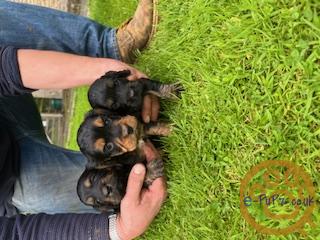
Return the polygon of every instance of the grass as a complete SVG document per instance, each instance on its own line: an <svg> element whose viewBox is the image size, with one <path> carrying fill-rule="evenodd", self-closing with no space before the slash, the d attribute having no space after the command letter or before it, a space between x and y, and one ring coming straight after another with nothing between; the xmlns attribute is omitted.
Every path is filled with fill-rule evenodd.
<svg viewBox="0 0 320 240"><path fill-rule="evenodd" d="M311 219L318 227L311 228L306 224L306 235L295 233L284 236L268 236L257 232L244 219L240 213L239 202L239 193L240 181L251 168L264 160L289 160L303 167L311 177L317 190L317 199L319 200L320 172L320 18L320 3L316 0L228 0L215 1L211 0L161 0L159 4L160 22L157 33L149 49L140 56L136 67L147 73L151 77L166 82L180 81L186 87L181 100L175 103L164 103L164 113L175 125L174 133L170 137L163 139L169 159L166 163L169 197L159 215L143 237L147 239L320 239L320 218L319 201ZM91 17L101 22L116 26L133 13L137 1L111 0L90 0ZM69 146L75 148L75 131L87 107L85 92L80 90L77 94L72 137Z"/></svg>
<svg viewBox="0 0 320 240"><path fill-rule="evenodd" d="M102 24L105 24L111 27L115 27L119 26L122 22L131 17L133 13L138 1L133 0L128 2L126 2L124 6L121 1L89 1L89 7L91 15L91 18ZM90 106L87 100L87 87L82 87L75 90L75 103L74 112L70 125L70 135L67 141L67 147L71 149L77 150L79 149L76 140L76 134L80 124L83 119L84 114L89 110ZM113 11L113 9L117 9L117 11Z"/></svg>

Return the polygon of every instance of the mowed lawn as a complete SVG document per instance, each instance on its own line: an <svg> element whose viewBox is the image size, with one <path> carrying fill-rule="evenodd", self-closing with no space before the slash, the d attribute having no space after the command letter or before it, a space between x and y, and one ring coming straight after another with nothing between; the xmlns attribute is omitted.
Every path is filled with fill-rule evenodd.
<svg viewBox="0 0 320 240"><path fill-rule="evenodd" d="M320 2L316 0L218 0L159 0L160 21L157 33L148 50L143 53L135 66L153 78L165 82L179 81L184 85L185 91L180 100L172 103L163 102L163 112L175 126L173 134L162 140L169 157L165 164L168 180L169 197L158 216L144 236L145 239L315 239L320 239L320 218L319 201L311 217L316 227L305 226L306 235L296 233L285 236L270 236L258 233L244 219L240 212L240 200L239 195L240 181L252 167L265 160L289 160L304 168L313 180L319 200L320 170ZM90 16L103 24L117 26L133 13L138 0L90 0ZM76 149L76 132L84 113L88 108L86 97L86 89L79 89L76 94L75 113L69 147Z"/></svg>

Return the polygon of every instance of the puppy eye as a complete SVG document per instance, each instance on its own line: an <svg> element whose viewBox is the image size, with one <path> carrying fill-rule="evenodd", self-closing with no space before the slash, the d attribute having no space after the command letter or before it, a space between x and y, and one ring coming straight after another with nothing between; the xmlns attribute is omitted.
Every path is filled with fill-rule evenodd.
<svg viewBox="0 0 320 240"><path fill-rule="evenodd" d="M113 143L110 142L106 144L104 148L104 152L109 153L113 150L114 146Z"/></svg>

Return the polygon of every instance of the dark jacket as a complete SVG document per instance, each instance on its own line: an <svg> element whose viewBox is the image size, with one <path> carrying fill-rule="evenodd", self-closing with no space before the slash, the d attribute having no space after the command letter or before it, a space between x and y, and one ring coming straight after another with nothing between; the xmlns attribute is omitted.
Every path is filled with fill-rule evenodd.
<svg viewBox="0 0 320 240"><path fill-rule="evenodd" d="M11 133L5 128L0 126L0 240L23 240L67 240L71 239L78 240L104 240L109 239L108 230L108 216L101 214L61 214L49 215L45 214L25 215L15 215L16 210L11 203L13 192L14 183L19 175L19 147ZM10 96L22 94L31 91L31 89L25 88L22 83L17 56L17 49L12 47L0 47L0 96Z"/></svg>

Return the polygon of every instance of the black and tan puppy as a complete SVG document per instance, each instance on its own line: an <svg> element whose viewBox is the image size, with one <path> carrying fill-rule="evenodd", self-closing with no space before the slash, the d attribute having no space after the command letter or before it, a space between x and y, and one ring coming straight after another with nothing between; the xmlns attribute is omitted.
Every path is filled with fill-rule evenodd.
<svg viewBox="0 0 320 240"><path fill-rule="evenodd" d="M95 81L91 86L88 92L88 98L90 103L93 108L102 108L117 112L117 113L122 115L139 113L141 110L143 101L143 97L147 94L152 94L164 98L176 98L182 90L182 86L179 84L164 84L150 79L142 78L134 81L130 81L126 78L130 75L130 71L126 70L117 72L112 71L108 72L103 76Z"/></svg>
<svg viewBox="0 0 320 240"><path fill-rule="evenodd" d="M106 212L112 209L118 210L120 202L125 193L126 183L127 178L130 170L122 165L118 166L114 165L114 166L107 167L99 169L87 169L83 172L78 181L77 188L77 192L80 199L85 205L91 206L100 211Z"/></svg>
<svg viewBox="0 0 320 240"><path fill-rule="evenodd" d="M137 151L115 157L114 164L110 164L103 168L98 169L92 168L87 168L80 177L77 186L77 192L80 199L85 205L91 206L96 209L103 212L114 211L119 211L120 202L125 194L129 174L134 164L140 162L145 163L147 171L144 183L144 187L148 187L156 178L163 176L163 163L160 157L150 162L146 163L144 157Z"/></svg>
<svg viewBox="0 0 320 240"><path fill-rule="evenodd" d="M162 123L155 123L143 124L137 117L129 115L123 116L116 115L115 113L102 109L93 109L87 113L85 119L78 130L77 141L81 151L87 157L88 161L87 168L101 168L113 162L119 162L120 160L113 157L136 151L135 150L139 149L139 144L143 143L144 139L150 136L167 136L171 133L171 128L168 124Z"/></svg>
<svg viewBox="0 0 320 240"><path fill-rule="evenodd" d="M142 124L135 116L118 116L104 109L92 109L86 116L78 131L78 136L77 140L81 150L88 159L86 169L79 179L77 187L77 192L80 199L83 203L104 212L111 210L117 210L121 200L124 196L129 173L135 163L145 163L147 171L144 186L147 187L157 178L163 176L163 163L161 158L152 161L147 163L142 149L146 138L151 135L158 135L167 136L170 132L170 126L162 123Z"/></svg>
<svg viewBox="0 0 320 240"><path fill-rule="evenodd" d="M177 84L164 84L147 79L140 79L136 81L128 81L129 71L122 71L120 72L109 72L93 83L89 90L88 95L89 101L93 109L86 116L78 131L77 141L80 149L87 158L88 162L85 170L81 176L78 182L77 190L79 197L83 203L103 211L119 207L120 201L124 195L129 173L134 164L139 163L145 163L147 170L144 187L148 187L154 179L163 175L163 163L161 158L155 160L147 164L142 153L142 147L144 140L150 136L168 136L171 130L170 125L159 122L155 123L143 124L140 120L140 114L144 95L150 93L165 98L177 98L182 88Z"/></svg>

